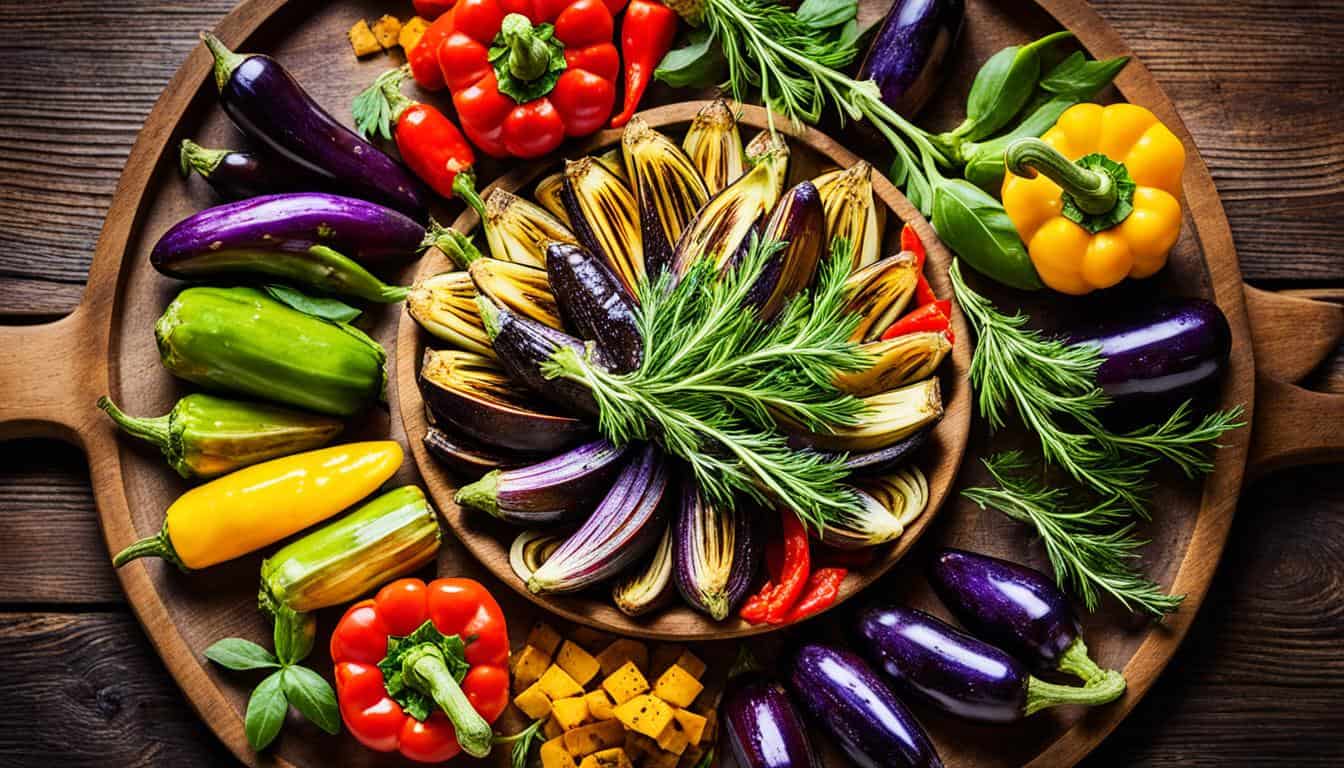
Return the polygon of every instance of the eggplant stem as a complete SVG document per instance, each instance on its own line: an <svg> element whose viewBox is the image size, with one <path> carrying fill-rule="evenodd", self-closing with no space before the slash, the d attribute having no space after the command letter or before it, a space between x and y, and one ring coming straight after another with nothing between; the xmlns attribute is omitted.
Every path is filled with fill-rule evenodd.
<svg viewBox="0 0 1344 768"><path fill-rule="evenodd" d="M214 58L213 72L217 88L222 91L227 84L232 74L248 57L231 50L212 34L204 31L199 35Z"/></svg>
<svg viewBox="0 0 1344 768"><path fill-rule="evenodd" d="M1086 684L1090 684L1095 680L1111 672L1102 668L1091 658L1086 644L1082 637L1078 635L1061 656L1056 666L1058 671L1078 677Z"/></svg>
<svg viewBox="0 0 1344 768"><path fill-rule="evenodd" d="M168 449L171 444L169 427L171 415L149 418L131 417L122 411L106 396L101 396L97 402L97 406L108 414L111 419L124 431L129 434L147 441L162 449Z"/></svg>
<svg viewBox="0 0 1344 768"><path fill-rule="evenodd" d="M1126 680L1118 671L1105 670L1100 676L1092 679L1082 686L1069 686L1045 682L1034 676L1028 676L1025 716L1029 716L1043 709L1063 705L1075 705L1094 706L1108 703L1120 697L1126 690Z"/></svg>
<svg viewBox="0 0 1344 768"><path fill-rule="evenodd" d="M189 177L193 170L199 172L202 176L207 177L218 167L230 150L224 149L208 149L201 146L190 139L183 139L180 145L179 160L180 169L184 177Z"/></svg>

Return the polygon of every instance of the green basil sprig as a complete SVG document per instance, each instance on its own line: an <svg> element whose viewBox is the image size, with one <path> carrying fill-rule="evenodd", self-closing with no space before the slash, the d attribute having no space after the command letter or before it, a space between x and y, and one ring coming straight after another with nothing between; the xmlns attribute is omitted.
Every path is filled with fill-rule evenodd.
<svg viewBox="0 0 1344 768"><path fill-rule="evenodd" d="M935 186L933 194L933 210L931 223L943 242L979 272L1005 285L1025 290L1038 290L1044 287L1031 263L1026 247L1000 202L978 187L963 179L942 179Z"/></svg>
<svg viewBox="0 0 1344 768"><path fill-rule="evenodd" d="M1061 31L1041 38L1025 45L1008 47L995 54L984 64L974 80L968 97L965 121L951 132L951 136L961 140L974 141L991 135L1006 125L1022 108L1035 91L1040 76L1042 51L1062 40L1073 37L1071 32Z"/></svg>

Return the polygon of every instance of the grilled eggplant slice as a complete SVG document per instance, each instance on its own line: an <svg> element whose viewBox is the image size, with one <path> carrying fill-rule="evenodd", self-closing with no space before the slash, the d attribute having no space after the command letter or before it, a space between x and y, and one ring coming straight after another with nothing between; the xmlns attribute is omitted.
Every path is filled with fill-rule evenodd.
<svg viewBox="0 0 1344 768"><path fill-rule="evenodd" d="M843 237L851 243L855 272L879 260L886 210L876 204L872 187L872 168L867 162L861 161L850 168L828 172L813 180L820 194L825 211L827 231L830 238Z"/></svg>
<svg viewBox="0 0 1344 768"><path fill-rule="evenodd" d="M527 582L531 577L533 572L543 564L565 540L565 536L539 530L529 530L519 533L510 546L510 566L522 582Z"/></svg>
<svg viewBox="0 0 1344 768"><path fill-rule="evenodd" d="M675 580L678 591L691 607L721 621L734 613L747 594L763 556L763 541L755 526L753 510L740 505L731 511L711 505L693 481L682 483L680 505L675 522Z"/></svg>
<svg viewBox="0 0 1344 768"><path fill-rule="evenodd" d="M792 188L782 197L767 221L762 236L765 241L779 241L787 244L767 261L747 300L759 308L759 315L764 321L774 317L791 297L813 284L821 258L823 246L826 242L824 214L816 188L809 182L805 181Z"/></svg>
<svg viewBox="0 0 1344 768"><path fill-rule="evenodd" d="M625 286L630 295L635 296L640 280L645 275L644 254L635 199L629 187L603 162L591 157L565 163L562 197L580 244L604 260Z"/></svg>
<svg viewBox="0 0 1344 768"><path fill-rule="evenodd" d="M860 350L872 356L874 361L870 367L862 371L838 374L835 378L835 385L844 392L861 397L868 396L895 389L930 377L953 347L945 334L940 332L918 332L860 345Z"/></svg>
<svg viewBox="0 0 1344 768"><path fill-rule="evenodd" d="M472 262L468 271L478 293L522 316L556 329L561 329L563 324L556 298L552 292L543 261L541 268L490 258Z"/></svg>
<svg viewBox="0 0 1344 768"><path fill-rule="evenodd" d="M575 235L566 224L538 205L499 188L495 188L488 193L479 212L485 228L490 255L499 260L528 265L539 268L544 267L544 249L552 242L577 242Z"/></svg>
<svg viewBox="0 0 1344 768"><path fill-rule="evenodd" d="M633 371L641 365L643 350L642 338L636 319L635 304L619 280L601 260L580 245L554 244L547 249L547 275L560 304L566 327L572 329L583 339L592 340L611 370L618 373Z"/></svg>
<svg viewBox="0 0 1344 768"><path fill-rule="evenodd" d="M572 347L583 356L597 357L584 342L563 332L524 317L495 303L486 297L478 297L477 302L484 326L494 348L500 365L509 375L529 389L567 410L593 415L599 412L590 390L580 383L564 379L547 379L539 368L562 346Z"/></svg>
<svg viewBox="0 0 1344 768"><path fill-rule="evenodd" d="M540 180L534 189L533 197L543 208L566 226L572 228L568 213L563 202L563 192L564 176L562 171L549 175Z"/></svg>
<svg viewBox="0 0 1344 768"><path fill-rule="evenodd" d="M651 277L670 267L674 245L695 214L708 200L709 194L702 176L685 152L666 136L652 129L642 118L634 116L623 130L621 146L628 177L638 205L646 271Z"/></svg>
<svg viewBox="0 0 1344 768"><path fill-rule="evenodd" d="M862 475L889 472L908 462L921 447L926 443L934 425L931 424L885 448L869 452L848 454L845 459L845 467L853 473Z"/></svg>
<svg viewBox="0 0 1344 768"><path fill-rule="evenodd" d="M847 278L844 288L850 299L849 308L861 318L850 339L856 342L870 342L879 340L882 334L901 316L915 293L918 277L919 265L914 253L902 252L864 267Z"/></svg>
<svg viewBox="0 0 1344 768"><path fill-rule="evenodd" d="M700 110L694 118L683 141L683 149L704 180L707 192L711 196L717 194L742 175L746 168L745 156L737 122L725 100L717 99Z"/></svg>
<svg viewBox="0 0 1344 768"><path fill-rule="evenodd" d="M895 540L926 509L929 493L928 482L918 467L910 466L879 477L864 478L856 482L854 488L860 501L859 510L819 532L820 539L825 543L841 549L853 549L875 546Z"/></svg>
<svg viewBox="0 0 1344 768"><path fill-rule="evenodd" d="M445 428L430 425L423 440L426 449L441 463L448 467L450 471L465 477L476 477L487 471L523 466L536 461L527 454L506 453L480 444L462 435L450 434Z"/></svg>
<svg viewBox="0 0 1344 768"><path fill-rule="evenodd" d="M641 616L663 607L671 600L675 593L673 586L673 546L671 526L665 526L664 531L647 564L629 575L616 581L612 589L612 598L618 609L629 616Z"/></svg>
<svg viewBox="0 0 1344 768"><path fill-rule="evenodd" d="M786 428L795 430L796 443L815 449L853 453L874 451L890 446L941 418L943 409L938 378L929 379L895 390L863 398L867 410L858 425L838 427L828 434L805 433L792 424L785 423Z"/></svg>
<svg viewBox="0 0 1344 768"><path fill-rule="evenodd" d="M470 275L464 271L442 273L417 281L408 295L406 303L408 313L427 333L460 349L493 358L495 354L482 324L475 300L477 293Z"/></svg>
<svg viewBox="0 0 1344 768"><path fill-rule="evenodd" d="M507 522L523 525L535 525L565 522L593 508L609 484L627 450L627 446L617 447L602 438L538 463L514 469L489 471L480 480L460 488L453 499L459 504L481 510Z"/></svg>
<svg viewBox="0 0 1344 768"><path fill-rule="evenodd" d="M419 377L419 384L424 400L442 426L453 428L486 445L513 451L547 453L558 452L590 436L590 427L578 419L551 411L537 410L497 363L486 357L456 350L442 351L426 350Z"/></svg>

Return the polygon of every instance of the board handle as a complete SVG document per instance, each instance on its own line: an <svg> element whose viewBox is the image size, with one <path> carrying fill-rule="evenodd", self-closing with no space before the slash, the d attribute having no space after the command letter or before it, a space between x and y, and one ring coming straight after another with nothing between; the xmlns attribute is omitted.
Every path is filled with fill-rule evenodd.
<svg viewBox="0 0 1344 768"><path fill-rule="evenodd" d="M1257 373L1255 413L1247 473L1252 479L1284 467L1344 461L1344 394L1313 392L1296 384L1320 364L1339 344L1344 334L1344 290L1331 289L1310 292L1310 297L1271 292L1244 286Z"/></svg>
<svg viewBox="0 0 1344 768"><path fill-rule="evenodd" d="M30 325L0 325L0 405L0 440L34 437L54 438L81 445L97 394L92 392L106 372L81 370L81 363L95 358L93 341L89 334L89 313L81 307L70 315L53 322Z"/></svg>

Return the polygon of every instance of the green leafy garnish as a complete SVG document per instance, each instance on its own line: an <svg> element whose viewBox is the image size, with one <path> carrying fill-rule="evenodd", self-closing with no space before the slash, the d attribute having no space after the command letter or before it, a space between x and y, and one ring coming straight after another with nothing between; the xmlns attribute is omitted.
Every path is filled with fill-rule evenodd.
<svg viewBox="0 0 1344 768"><path fill-rule="evenodd" d="M290 286L279 284L268 284L263 287L267 294L278 301L301 312L334 322L343 323L352 322L360 316L361 311L335 298L312 296Z"/></svg>
<svg viewBox="0 0 1344 768"><path fill-rule="evenodd" d="M291 704L308 719L328 733L339 733L340 719L335 693L329 683L314 671L299 664L311 648L311 617L306 614L294 614L287 620L277 619L275 633L278 655L251 641L240 638L225 638L214 643L205 650L205 657L226 668L238 671L273 670L251 693L245 715L245 734L252 749L259 751L267 747L277 737Z"/></svg>
<svg viewBox="0 0 1344 768"><path fill-rule="evenodd" d="M403 637L389 636L387 655L377 665L383 674L386 689L390 697L399 704L408 715L423 722L437 707L433 699L428 695L406 684L403 677L403 657L417 646L428 643L439 647L443 654L444 662L456 682L460 684L471 667L465 659L465 644L459 635L445 636L428 620L409 635Z"/></svg>

